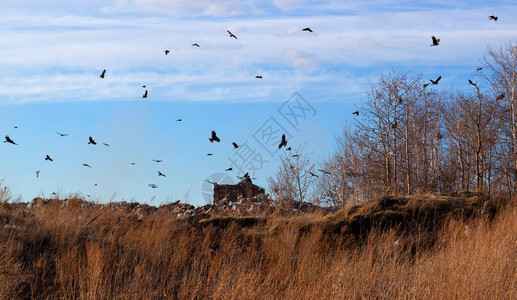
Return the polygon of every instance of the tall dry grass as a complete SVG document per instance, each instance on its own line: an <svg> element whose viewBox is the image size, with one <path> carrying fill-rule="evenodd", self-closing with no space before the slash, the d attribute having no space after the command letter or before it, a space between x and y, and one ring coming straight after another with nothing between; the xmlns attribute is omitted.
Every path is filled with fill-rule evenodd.
<svg viewBox="0 0 517 300"><path fill-rule="evenodd" d="M19 205L2 203L0 209L0 298L127 299L269 299L372 298L393 299L397 298L470 299L517 299L517 207L510 206L494 216L483 215L466 219L450 218L434 231L430 243L421 243L430 237L429 233L416 231L406 234L400 230L374 227L362 241L331 232L324 226L333 217L317 215L290 217L268 217L257 223L242 219L232 222L180 220L162 214L142 221L124 211L103 209L99 206L85 207L78 201L70 201L66 207L55 204L29 209Z"/></svg>

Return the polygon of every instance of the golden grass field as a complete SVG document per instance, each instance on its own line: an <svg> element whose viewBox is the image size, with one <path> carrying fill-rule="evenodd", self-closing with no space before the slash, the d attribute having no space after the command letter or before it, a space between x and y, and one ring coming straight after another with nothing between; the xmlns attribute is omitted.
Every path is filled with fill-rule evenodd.
<svg viewBox="0 0 517 300"><path fill-rule="evenodd" d="M449 196L416 196L409 198L391 198L391 205L383 208L382 200L348 206L343 210L325 215L317 213L300 216L265 215L253 217L219 217L179 219L163 213L140 220L123 209L106 209L101 205L85 205L83 200L54 201L45 206L29 208L19 204L2 202L0 206L0 298L85 299L398 299L517 299L517 207L512 200L466 194Z"/></svg>

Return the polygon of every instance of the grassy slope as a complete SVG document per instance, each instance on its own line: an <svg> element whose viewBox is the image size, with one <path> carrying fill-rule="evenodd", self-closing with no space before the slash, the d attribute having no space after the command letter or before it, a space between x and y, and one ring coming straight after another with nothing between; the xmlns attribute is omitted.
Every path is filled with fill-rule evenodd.
<svg viewBox="0 0 517 300"><path fill-rule="evenodd" d="M0 204L0 298L22 297L104 299L129 298L171 298L263 299L370 298L474 298L515 299L517 295L517 208L510 201L503 210L499 208L504 199L489 199L473 194L461 194L435 197L387 198L363 204L352 205L341 211L325 216L317 214L289 217L271 215L258 217L197 219L179 220L163 214L141 220L122 209L107 209L100 206L86 206L81 201L53 202L44 207L30 209L14 204Z"/></svg>

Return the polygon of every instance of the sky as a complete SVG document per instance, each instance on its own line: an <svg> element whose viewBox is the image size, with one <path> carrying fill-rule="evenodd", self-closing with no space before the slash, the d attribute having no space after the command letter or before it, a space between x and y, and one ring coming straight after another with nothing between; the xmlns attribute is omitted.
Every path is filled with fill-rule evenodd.
<svg viewBox="0 0 517 300"><path fill-rule="evenodd" d="M238 0L135 0L49 1L4 0L0 20L0 138L9 135L18 145L0 143L0 179L15 198L30 202L35 197L65 196L75 192L93 201L137 201L155 205L178 200L201 206L210 201L211 184L206 182L234 183L247 171L257 184L267 188L268 178L276 174L283 151L276 149L281 135L285 133L293 150L302 147L316 166L332 154L336 146L335 139L353 119L352 113L366 97L365 90L383 74L390 72L411 72L433 80L441 74L440 91L469 89L467 79L477 79L475 70L488 46L496 47L514 40L517 27L517 4L513 1L387 1L331 1L277 0L270 1ZM210 143L211 130L216 131L222 142ZM432 34L441 40L439 47L430 47ZM498 22L487 20L490 15L498 16ZM90 135L98 145L88 145ZM233 150L232 141L242 146ZM98 77L105 68L105 79ZM44 161L47 154L55 161ZM236 35L237 39L230 37L227 30ZM309 26L314 32L301 31ZM147 88L148 98L141 98ZM70 134L61 137L56 132Z"/></svg>

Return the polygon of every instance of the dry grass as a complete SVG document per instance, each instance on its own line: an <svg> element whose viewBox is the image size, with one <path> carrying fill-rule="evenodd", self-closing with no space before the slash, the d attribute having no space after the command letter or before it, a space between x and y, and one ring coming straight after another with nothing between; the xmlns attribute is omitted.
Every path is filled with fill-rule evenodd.
<svg viewBox="0 0 517 300"><path fill-rule="evenodd" d="M392 199L396 202L374 202L350 207L337 213L325 216L315 214L302 217L221 218L206 220L178 220L163 214L142 221L122 210L107 210L97 206L84 207L78 199L63 207L57 202L44 207L28 209L21 205L2 203L0 207L0 298L127 299L207 299L291 299L352 298L512 299L517 299L517 207L510 202L502 209L492 201L476 195L459 195L458 197L442 196L432 198Z"/></svg>

